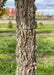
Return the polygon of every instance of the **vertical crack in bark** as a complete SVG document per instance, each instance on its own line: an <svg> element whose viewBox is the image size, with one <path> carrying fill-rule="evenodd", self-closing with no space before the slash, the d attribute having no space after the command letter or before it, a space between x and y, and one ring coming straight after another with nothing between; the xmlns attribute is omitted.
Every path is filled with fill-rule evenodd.
<svg viewBox="0 0 54 75"><path fill-rule="evenodd" d="M29 26L28 25L28 8L29 0L26 0L25 3L25 25Z"/></svg>

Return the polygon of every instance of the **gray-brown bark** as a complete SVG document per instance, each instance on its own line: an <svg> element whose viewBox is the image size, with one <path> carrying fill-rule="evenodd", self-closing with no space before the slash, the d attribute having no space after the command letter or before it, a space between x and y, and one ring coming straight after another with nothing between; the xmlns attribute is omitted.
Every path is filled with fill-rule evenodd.
<svg viewBox="0 0 54 75"><path fill-rule="evenodd" d="M15 0L16 10L16 15L17 29L16 28L17 32L17 41L16 54L16 58L17 66L16 75L36 75L36 71L35 73L36 69L36 60L35 51L36 53L35 46L35 10L34 1L36 0Z"/></svg>

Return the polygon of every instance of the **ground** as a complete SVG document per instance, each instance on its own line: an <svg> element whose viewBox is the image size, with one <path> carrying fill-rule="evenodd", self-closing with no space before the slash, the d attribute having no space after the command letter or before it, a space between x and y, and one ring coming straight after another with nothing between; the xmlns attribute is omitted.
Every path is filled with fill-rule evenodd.
<svg viewBox="0 0 54 75"><path fill-rule="evenodd" d="M54 24L54 20L49 20L51 21L47 20L37 20L38 23L41 22L45 24ZM3 20L5 19L1 20L0 18L0 23L8 23L10 21L8 20ZM16 23L16 20L12 20L11 19L12 23Z"/></svg>
<svg viewBox="0 0 54 75"><path fill-rule="evenodd" d="M37 65L37 72L36 70L37 75L54 75L53 72L54 74L54 24L44 24L42 25L38 24L38 28L36 29L37 33L38 31L41 32L46 32L44 33L38 33L36 36L36 42L38 47L36 51ZM0 33L0 75L15 75L16 67L15 55L16 43L16 33ZM11 31L15 31L16 29L15 30L16 24L13 24L13 28L12 29L8 28L8 23L0 23L0 30L4 31L4 30L7 31L7 30ZM3 30L2 29L3 27Z"/></svg>

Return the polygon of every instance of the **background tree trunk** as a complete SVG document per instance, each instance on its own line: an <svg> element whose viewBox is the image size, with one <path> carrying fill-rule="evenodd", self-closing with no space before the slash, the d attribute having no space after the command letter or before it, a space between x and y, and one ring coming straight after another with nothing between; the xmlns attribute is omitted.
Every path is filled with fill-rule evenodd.
<svg viewBox="0 0 54 75"><path fill-rule="evenodd" d="M36 42L35 39L35 8L34 1L36 0L15 0L16 10L16 15L17 29L17 43L16 52L16 56L17 66L16 75L36 75L36 71L35 73L36 69L36 58L35 53L36 55L35 45L36 47L35 42Z"/></svg>

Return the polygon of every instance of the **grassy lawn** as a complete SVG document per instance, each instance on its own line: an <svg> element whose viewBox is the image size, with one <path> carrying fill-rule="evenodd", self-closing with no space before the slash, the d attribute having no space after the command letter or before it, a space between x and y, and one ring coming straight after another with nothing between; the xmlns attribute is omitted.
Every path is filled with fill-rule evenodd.
<svg viewBox="0 0 54 75"><path fill-rule="evenodd" d="M48 30L52 30L50 32L52 33L41 33L36 35L37 39L36 37L36 42L38 46L37 50L36 50L37 64L37 72L36 70L37 75L54 75L53 72L54 74L54 32L53 34L54 30L53 31L54 27L53 29L54 25L50 25L46 24L45 26L44 24L44 27L39 26L37 30L37 31L41 30L40 31L44 30L43 31L47 29ZM15 75L16 67L15 55L16 43L16 34L14 33L7 33L9 34L5 33L0 33L0 75ZM2 29L1 28L7 28L8 30L8 28L7 24L2 24L2 27L0 23L0 29L1 29L0 32ZM13 28L14 32L15 30L16 24L14 24ZM12 29L9 29L9 31L12 30ZM7 31L6 29L5 31Z"/></svg>
<svg viewBox="0 0 54 75"><path fill-rule="evenodd" d="M37 34L36 38L37 37L36 41L37 39L37 44L38 46L36 55L37 59L37 72L36 70L37 75L40 75L39 73L42 73L41 75L43 75L43 73L46 73L47 73L47 75L51 74L49 73L54 73L54 38L53 40L54 36L53 38L53 33L48 34ZM10 33L6 34L8 33L3 33L3 37L1 33L0 35L1 37L0 38L0 74L3 75L15 75L16 67L15 55L16 43L16 38L15 34ZM42 36L44 35L44 37ZM49 39L48 37L49 35ZM6 36L7 35L9 36ZM4 37L5 36L7 37Z"/></svg>
<svg viewBox="0 0 54 75"><path fill-rule="evenodd" d="M6 23L0 23L0 31L15 31L16 29L16 24L14 24L13 23L12 28L10 28L8 27L8 23L4 24Z"/></svg>
<svg viewBox="0 0 54 75"><path fill-rule="evenodd" d="M16 38L15 34L11 33L6 34L8 33L2 33L4 34L0 34L0 75L15 75L16 67L15 55L16 43ZM3 37L4 37L4 38L3 39Z"/></svg>
<svg viewBox="0 0 54 75"><path fill-rule="evenodd" d="M36 40L38 47L36 51L37 51L36 55L37 59L37 72L36 70L37 74L38 75L54 75L54 34L53 36L54 33L44 33L40 34L37 34L36 37L37 37Z"/></svg>
<svg viewBox="0 0 54 75"><path fill-rule="evenodd" d="M38 31L43 31L50 32L54 32L54 24L43 24L42 26L38 24L37 26L39 27L35 30ZM7 22L6 24L4 23L0 23L0 31L16 31L16 24L11 25L13 26L13 28L9 28Z"/></svg>
<svg viewBox="0 0 54 75"><path fill-rule="evenodd" d="M39 23L37 26L38 26L36 30L37 31L43 31L50 32L54 32L54 24L43 24L42 27Z"/></svg>

